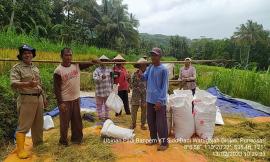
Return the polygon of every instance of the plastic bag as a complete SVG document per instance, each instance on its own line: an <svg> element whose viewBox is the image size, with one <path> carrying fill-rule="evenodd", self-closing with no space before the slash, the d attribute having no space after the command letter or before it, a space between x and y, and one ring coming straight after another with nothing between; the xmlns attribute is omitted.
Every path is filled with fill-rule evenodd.
<svg viewBox="0 0 270 162"><path fill-rule="evenodd" d="M121 113L120 112L124 105L122 99L117 95L118 91L118 86L114 84L113 86L113 90L110 94L105 104L112 110L117 113Z"/></svg>
<svg viewBox="0 0 270 162"><path fill-rule="evenodd" d="M44 119L43 129L48 130L52 128L54 128L54 123L51 116L47 115L43 117Z"/></svg>

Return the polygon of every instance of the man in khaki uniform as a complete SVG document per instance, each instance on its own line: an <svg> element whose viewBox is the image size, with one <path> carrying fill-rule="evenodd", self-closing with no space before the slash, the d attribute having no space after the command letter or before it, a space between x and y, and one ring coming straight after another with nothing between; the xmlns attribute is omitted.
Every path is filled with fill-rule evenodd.
<svg viewBox="0 0 270 162"><path fill-rule="evenodd" d="M10 74L11 86L19 95L17 99L18 119L18 127L16 132L17 154L19 158L24 159L29 157L29 153L24 150L25 134L31 129L32 138L33 146L37 146L43 142L43 112L44 106L47 106L47 102L45 96L41 87L41 81L40 77L39 70L36 66L32 64L32 58L36 56L35 49L26 45L24 45L19 48L19 55L17 56L21 63L16 64L11 70Z"/></svg>

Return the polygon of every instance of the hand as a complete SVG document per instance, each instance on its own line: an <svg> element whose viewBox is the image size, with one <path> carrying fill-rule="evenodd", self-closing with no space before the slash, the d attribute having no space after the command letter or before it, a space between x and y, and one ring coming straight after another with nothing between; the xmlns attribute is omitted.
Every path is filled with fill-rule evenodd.
<svg viewBox="0 0 270 162"><path fill-rule="evenodd" d="M130 88L128 88L128 93L130 93Z"/></svg>
<svg viewBox="0 0 270 162"><path fill-rule="evenodd" d="M47 108L48 106L48 100L46 98L43 103L44 103L44 108Z"/></svg>
<svg viewBox="0 0 270 162"><path fill-rule="evenodd" d="M59 110L64 113L67 111L67 108L65 104L63 103L61 103L59 107Z"/></svg>
<svg viewBox="0 0 270 162"><path fill-rule="evenodd" d="M33 81L30 81L27 83L28 87L35 88L33 87L37 87L38 83L39 82L35 80L31 80Z"/></svg>
<svg viewBox="0 0 270 162"><path fill-rule="evenodd" d="M102 77L103 80L106 79L106 75L103 74Z"/></svg>
<svg viewBox="0 0 270 162"><path fill-rule="evenodd" d="M102 62L98 59L95 59L91 61L93 62L91 63L96 64L100 64Z"/></svg>
<svg viewBox="0 0 270 162"><path fill-rule="evenodd" d="M138 79L139 78L142 78L143 74L143 73L140 69L137 74Z"/></svg>
<svg viewBox="0 0 270 162"><path fill-rule="evenodd" d="M154 107L155 109L155 111L157 111L161 109L161 103L159 102L157 102Z"/></svg>
<svg viewBox="0 0 270 162"><path fill-rule="evenodd" d="M188 81L188 78L183 78L182 81Z"/></svg>

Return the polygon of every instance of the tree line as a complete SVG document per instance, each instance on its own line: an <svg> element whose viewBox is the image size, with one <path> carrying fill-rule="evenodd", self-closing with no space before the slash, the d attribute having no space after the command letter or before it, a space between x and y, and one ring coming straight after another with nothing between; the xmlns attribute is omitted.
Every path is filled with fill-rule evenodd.
<svg viewBox="0 0 270 162"><path fill-rule="evenodd" d="M141 34L143 49L146 45L148 49L152 46L159 46L170 56L176 57L178 59L182 60L186 57L191 57L194 59L225 59L238 61L233 65L239 68L246 69L269 70L270 58L270 34L269 30L264 29L262 25L249 19L245 24L241 24L238 28L237 26L234 34L230 38L220 39L214 39L210 38L202 37L198 39L192 39L178 35L169 37L162 35L155 35Z"/></svg>
<svg viewBox="0 0 270 162"><path fill-rule="evenodd" d="M127 54L146 54L152 47L157 46L163 49L166 55L175 57L178 59L182 59L186 57L191 57L194 59L232 59L238 62L236 66L246 69L251 69L255 67L261 70L268 70L270 61L270 42L269 31L263 28L263 25L257 23L250 20L236 28L236 30L230 38L222 39L215 39L203 37L196 39L190 39L179 35L173 36L139 34L138 29L139 23L134 14L128 12L128 6L121 0L103 0L99 5L96 0L1 0L0 5L0 30L3 32L11 31L20 34L26 34L34 37L47 39L54 42L60 42L67 45L72 43L83 44L100 48L106 48L118 51Z"/></svg>
<svg viewBox="0 0 270 162"><path fill-rule="evenodd" d="M5 31L10 30L20 33L28 34L37 37L46 38L56 42L61 42L65 44L76 43L85 44L104 48L108 48L125 52L132 48L138 48L139 36L137 28L139 24L139 22L132 13L128 13L128 6L121 0L102 0L102 4L98 4L95 0L1 0L0 5L0 28Z"/></svg>

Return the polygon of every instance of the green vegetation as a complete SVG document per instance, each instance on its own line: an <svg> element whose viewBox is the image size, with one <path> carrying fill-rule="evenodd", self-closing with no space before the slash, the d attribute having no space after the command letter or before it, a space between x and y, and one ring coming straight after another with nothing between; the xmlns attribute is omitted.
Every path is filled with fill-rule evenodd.
<svg viewBox="0 0 270 162"><path fill-rule="evenodd" d="M96 0L79 0L75 1L67 0L34 0L18 1L2 0L0 3L0 30L5 31L13 31L19 34L24 33L39 38L46 38L51 40L54 42L61 42L61 44L71 44L75 43L80 44L84 44L90 46L96 46L100 48L108 48L127 53L130 50L137 47L139 38L137 28L139 23L135 16L128 12L128 6L124 4L122 0L103 0L101 5L97 4Z"/></svg>
<svg viewBox="0 0 270 162"><path fill-rule="evenodd" d="M266 122L264 123L257 123L238 116L232 116L224 115L223 118L225 121L225 125L221 126L216 126L214 135L216 139L230 139L235 141L233 142L221 141L221 140L214 143L207 144L203 143L192 143L195 145L201 144L201 150L193 150L196 152L205 155L209 161L225 161L227 162L242 161L242 159L254 161L270 161L270 155L269 151L270 143L269 139L270 135L269 127L270 129L270 124ZM217 156L213 155L213 152L233 152L242 153L242 156ZM265 142L260 143L256 142L244 142L240 139L265 139ZM255 156L247 155L252 152L255 152L259 154L264 152L263 156ZM229 123L233 120L236 123ZM230 145L230 147L226 147Z"/></svg>

